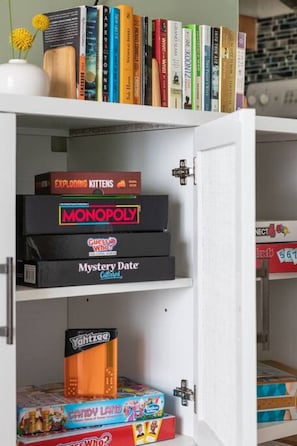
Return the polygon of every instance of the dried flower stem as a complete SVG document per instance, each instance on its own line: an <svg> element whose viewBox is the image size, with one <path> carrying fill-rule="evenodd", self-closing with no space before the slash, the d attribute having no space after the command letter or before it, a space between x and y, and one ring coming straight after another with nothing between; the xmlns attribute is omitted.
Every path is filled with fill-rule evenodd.
<svg viewBox="0 0 297 446"><path fill-rule="evenodd" d="M10 38L11 38L13 27L12 17L12 13L11 0L8 0L9 14L10 30ZM14 60L14 48L12 45L11 48L12 57Z"/></svg>

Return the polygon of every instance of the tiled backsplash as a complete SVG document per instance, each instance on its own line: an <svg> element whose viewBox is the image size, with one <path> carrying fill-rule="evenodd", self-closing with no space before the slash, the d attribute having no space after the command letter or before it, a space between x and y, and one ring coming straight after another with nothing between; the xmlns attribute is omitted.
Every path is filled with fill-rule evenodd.
<svg viewBox="0 0 297 446"><path fill-rule="evenodd" d="M246 84L253 82L260 82L268 80L273 80L297 77L297 14L288 14L264 19L258 19L257 25L258 45L257 51L247 51L246 58Z"/></svg>

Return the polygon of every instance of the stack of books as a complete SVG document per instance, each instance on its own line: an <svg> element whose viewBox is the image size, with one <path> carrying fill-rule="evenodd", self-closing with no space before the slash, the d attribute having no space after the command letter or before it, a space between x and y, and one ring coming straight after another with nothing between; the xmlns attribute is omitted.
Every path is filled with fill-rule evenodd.
<svg viewBox="0 0 297 446"><path fill-rule="evenodd" d="M43 34L44 54L44 68L49 73L51 84L50 95L88 100L146 105L159 105L172 108L222 112L231 112L244 107L246 33L233 31L224 26L213 26L201 24L184 24L180 21L163 18L153 18L136 14L133 7L129 5L119 5L115 7L104 5L97 6L81 6L64 10L46 13L49 17L51 25ZM159 100L155 99L155 91L160 95ZM154 77L154 68L158 76Z"/></svg>

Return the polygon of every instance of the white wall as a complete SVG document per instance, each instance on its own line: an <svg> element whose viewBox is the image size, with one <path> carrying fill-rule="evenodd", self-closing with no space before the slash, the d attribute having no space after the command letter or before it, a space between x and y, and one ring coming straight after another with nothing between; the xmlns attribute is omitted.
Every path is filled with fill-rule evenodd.
<svg viewBox="0 0 297 446"><path fill-rule="evenodd" d="M181 2L177 0L135 0L125 1L107 0L102 2L103 3L110 6L124 3L132 5L135 9L135 13L152 17L159 17L163 16L172 19L180 20L184 23L203 23L217 25L224 25L236 29L238 25L238 0L209 0L205 1L193 0L184 0ZM27 0L23 1L19 0L11 0L13 12L14 27L25 27L31 30L31 22L32 18L35 14L73 7L82 4L93 5L93 1L82 2L78 0ZM10 48L8 41L9 31L9 20L7 0L2 0L0 3L0 63L4 63L11 57ZM33 47L27 59L34 64L42 65L42 40L41 35L38 35Z"/></svg>

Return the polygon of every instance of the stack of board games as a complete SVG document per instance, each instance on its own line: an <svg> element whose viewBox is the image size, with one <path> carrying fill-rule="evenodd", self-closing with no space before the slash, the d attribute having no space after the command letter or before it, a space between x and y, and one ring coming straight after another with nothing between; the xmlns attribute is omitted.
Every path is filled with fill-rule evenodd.
<svg viewBox="0 0 297 446"><path fill-rule="evenodd" d="M257 268L261 267L263 261L267 262L269 273L284 273L297 272L297 221L292 220L282 221L270 221L256 221L256 262Z"/></svg>
<svg viewBox="0 0 297 446"><path fill-rule="evenodd" d="M163 393L148 386L134 382L125 377L118 377L118 393L112 398L85 398L65 397L63 384L53 384L37 386L27 386L18 390L17 395L17 423L18 445L52 446L61 445L82 445L90 444L95 445L132 446L150 443L175 437L175 416L164 413L165 397Z"/></svg>
<svg viewBox="0 0 297 446"><path fill-rule="evenodd" d="M163 280L173 280L175 276L175 258L170 255L170 235L168 231L168 195L141 195L140 173L106 172L51 172L35 176L35 195L17 195L17 283L39 288L52 287Z"/></svg>
<svg viewBox="0 0 297 446"><path fill-rule="evenodd" d="M297 370L292 369L281 363L273 361L259 361L257 369L257 419L258 423L277 422L297 419L296 401L297 383Z"/></svg>

